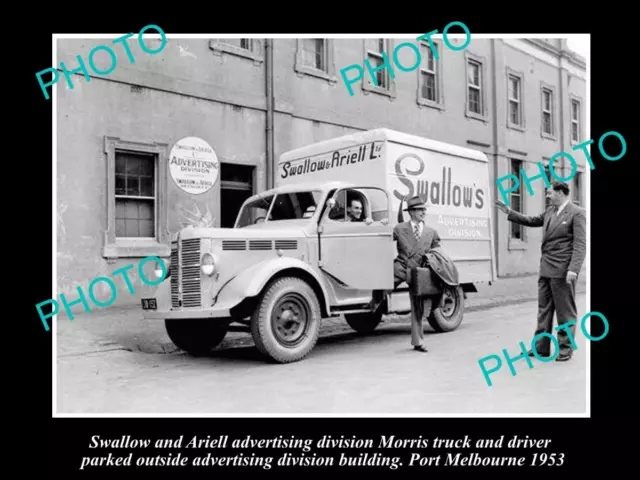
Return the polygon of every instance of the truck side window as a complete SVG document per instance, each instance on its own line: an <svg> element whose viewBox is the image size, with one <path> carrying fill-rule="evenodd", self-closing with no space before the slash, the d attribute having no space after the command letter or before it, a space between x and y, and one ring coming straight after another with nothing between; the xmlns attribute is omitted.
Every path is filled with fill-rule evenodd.
<svg viewBox="0 0 640 480"><path fill-rule="evenodd" d="M364 188L356 190L365 201L364 210L364 214L365 218L369 218L375 222L385 222L389 220L389 213L388 198L387 194L384 190L375 188Z"/></svg>
<svg viewBox="0 0 640 480"><path fill-rule="evenodd" d="M356 189L342 190L335 196L336 204L330 212L328 216L330 220L341 222L364 222L368 219L375 221L384 221L388 220L388 199L386 194L382 189L368 188Z"/></svg>

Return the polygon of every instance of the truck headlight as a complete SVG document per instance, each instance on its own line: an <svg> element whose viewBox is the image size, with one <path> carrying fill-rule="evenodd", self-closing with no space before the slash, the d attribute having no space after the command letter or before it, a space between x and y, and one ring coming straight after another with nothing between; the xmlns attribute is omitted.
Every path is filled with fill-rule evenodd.
<svg viewBox="0 0 640 480"><path fill-rule="evenodd" d="M157 262L155 262L154 271L155 276L158 278L162 278L165 273L166 273L167 278L169 275L169 269L165 264L161 265Z"/></svg>
<svg viewBox="0 0 640 480"><path fill-rule="evenodd" d="M203 273L210 276L215 272L216 264L216 258L209 253L205 253L202 258L201 263L201 269Z"/></svg>

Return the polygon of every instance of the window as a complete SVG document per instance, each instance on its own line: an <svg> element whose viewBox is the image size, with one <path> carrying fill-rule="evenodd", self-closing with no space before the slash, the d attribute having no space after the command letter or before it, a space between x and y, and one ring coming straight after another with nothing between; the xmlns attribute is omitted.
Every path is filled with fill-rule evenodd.
<svg viewBox="0 0 640 480"><path fill-rule="evenodd" d="M474 61L469 62L468 73L468 92L469 110L474 113L481 114L482 112L481 91L482 87L481 80L481 65Z"/></svg>
<svg viewBox="0 0 640 480"><path fill-rule="evenodd" d="M155 213L156 209L155 186L155 174L156 156L152 154L115 151L115 158L116 162L115 169L115 194L116 216L116 238L155 238Z"/></svg>
<svg viewBox="0 0 640 480"><path fill-rule="evenodd" d="M438 56L437 60L430 46L426 41L422 41L419 46L421 54L421 63L418 69L418 104L421 105L439 108L443 108L442 61L442 50L440 42L434 42L434 48ZM409 65L410 61L405 63Z"/></svg>
<svg viewBox="0 0 640 480"><path fill-rule="evenodd" d="M571 101L571 141L577 144L580 139L580 104L579 100L573 99Z"/></svg>
<svg viewBox="0 0 640 480"><path fill-rule="evenodd" d="M384 61L383 54L385 51L386 39L381 38L377 39L366 40L367 44L367 58L373 69L382 65ZM389 73L387 68L383 68L375 71L375 78L378 86L382 88L388 89L389 85ZM368 80L373 86L372 79Z"/></svg>
<svg viewBox="0 0 640 480"><path fill-rule="evenodd" d="M302 191L300 192L273 195L255 200L245 206L240 215L236 228L241 228L260 223L303 219L312 217L318 207L318 203L322 196L322 192L318 191Z"/></svg>
<svg viewBox="0 0 640 480"><path fill-rule="evenodd" d="M363 64L364 73L362 87L365 92L373 92L389 96L395 99L395 82L389 72L389 68L393 68L392 47L392 43L391 39L379 38L369 38L364 40L364 57L370 66L372 70L382 66L386 60L389 67L381 68L374 73L375 80L378 85L374 85L372 77L366 64Z"/></svg>
<svg viewBox="0 0 640 480"><path fill-rule="evenodd" d="M216 55L230 54L236 56L251 59L258 65L263 62L263 43L261 39L255 38L221 38L217 39L211 39L209 45Z"/></svg>
<svg viewBox="0 0 640 480"><path fill-rule="evenodd" d="M572 202L579 206L581 205L582 191L582 172L577 172L573 178L573 186L571 194L572 194Z"/></svg>
<svg viewBox="0 0 640 480"><path fill-rule="evenodd" d="M305 66L309 66L318 70L326 70L326 55L325 51L326 47L324 39L301 39L302 62Z"/></svg>
<svg viewBox="0 0 640 480"><path fill-rule="evenodd" d="M388 198L384 190L372 188L364 188L362 189L354 189L342 190L333 196L336 202L327 215L328 219L338 222L363 222L367 220L384 223L388 223Z"/></svg>
<svg viewBox="0 0 640 480"><path fill-rule="evenodd" d="M465 113L467 117L478 119L484 121L488 120L486 113L485 83L484 60L480 57L465 51L466 65L466 111Z"/></svg>
<svg viewBox="0 0 640 480"><path fill-rule="evenodd" d="M297 46L295 70L301 78L306 75L313 76L327 80L332 83L336 83L334 56L334 43L333 39L322 39L302 38L297 40Z"/></svg>
<svg viewBox="0 0 640 480"><path fill-rule="evenodd" d="M523 89L523 74L519 73L507 68L507 83L508 117L507 126L522 131L524 130L524 112Z"/></svg>
<svg viewBox="0 0 640 480"><path fill-rule="evenodd" d="M522 196L522 180L517 189L509 193L509 205L515 212L523 213ZM511 239L523 241L523 226L513 222L509 222L510 228L510 237ZM520 179L520 169L522 168L523 162L519 160L511 159L511 173Z"/></svg>
<svg viewBox="0 0 640 480"><path fill-rule="evenodd" d="M541 135L543 137L555 140L555 121L554 117L555 105L555 91L554 87L543 84L541 88Z"/></svg>
<svg viewBox="0 0 640 480"><path fill-rule="evenodd" d="M105 149L108 175L107 192L107 228L104 234L103 256L107 258L140 257L151 256L168 257L170 253L170 236L167 220L167 168L159 168L159 165L166 165L169 145L157 143L149 144L128 141L113 137L105 137Z"/></svg>

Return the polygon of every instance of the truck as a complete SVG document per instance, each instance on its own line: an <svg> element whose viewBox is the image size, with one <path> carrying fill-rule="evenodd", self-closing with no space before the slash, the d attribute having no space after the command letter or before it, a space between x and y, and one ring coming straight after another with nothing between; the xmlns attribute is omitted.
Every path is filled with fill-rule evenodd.
<svg viewBox="0 0 640 480"><path fill-rule="evenodd" d="M438 231L443 249L455 263L459 273L459 285L452 287L442 283L426 320L437 333L456 331L463 319L467 294L477 292L476 284L494 282L496 275L492 218L489 162L484 152L379 127L315 143L282 153L274 169L274 187L251 196L243 203L232 228L184 228L172 240L167 276L150 298L142 299L144 318L163 320L168 336L177 347L193 355L206 355L222 342L229 330L250 333L259 352L270 362L285 363L303 360L317 344L322 319L341 316L354 331L364 335L375 331L385 316L411 312L408 284L404 283L395 288L393 264L397 251L392 232L397 223L408 219L402 208L407 199L419 194L428 206L426 223ZM362 221L344 221L353 198L362 204ZM373 302L374 293L383 291L383 299Z"/></svg>

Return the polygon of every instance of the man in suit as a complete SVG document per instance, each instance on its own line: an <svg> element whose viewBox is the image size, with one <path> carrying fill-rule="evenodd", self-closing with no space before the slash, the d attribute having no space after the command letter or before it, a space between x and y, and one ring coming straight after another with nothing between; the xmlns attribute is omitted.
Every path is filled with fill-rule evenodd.
<svg viewBox="0 0 640 480"><path fill-rule="evenodd" d="M543 231L538 288L538 305L537 326L534 337L544 332L552 334L554 310L557 312L558 328L572 320L577 321L577 311L575 299L575 288L578 275L584 262L586 251L586 211L570 201L568 184L561 182L554 182L546 194L552 205L542 214L535 216L525 216L512 210L501 202L496 202L498 208L508 214L507 220L529 227L542 227ZM557 335L559 350L556 361L568 361L572 355L571 341L565 329L559 329ZM535 349L540 357L551 357L550 336L543 336L538 338ZM568 327L573 338L576 323ZM528 356L535 355L531 349Z"/></svg>
<svg viewBox="0 0 640 480"><path fill-rule="evenodd" d="M398 254L394 261L394 290L402 283L410 281L411 268L422 266L424 256L429 250L440 246L440 238L436 230L426 225L424 221L426 214L426 205L418 195L408 199L406 209L411 217L410 221L398 223L393 229L393 238L397 243ZM432 300L428 298L419 298L411 295L411 308L412 312L411 325L411 343L416 351L428 352L423 343L423 317L430 315Z"/></svg>

